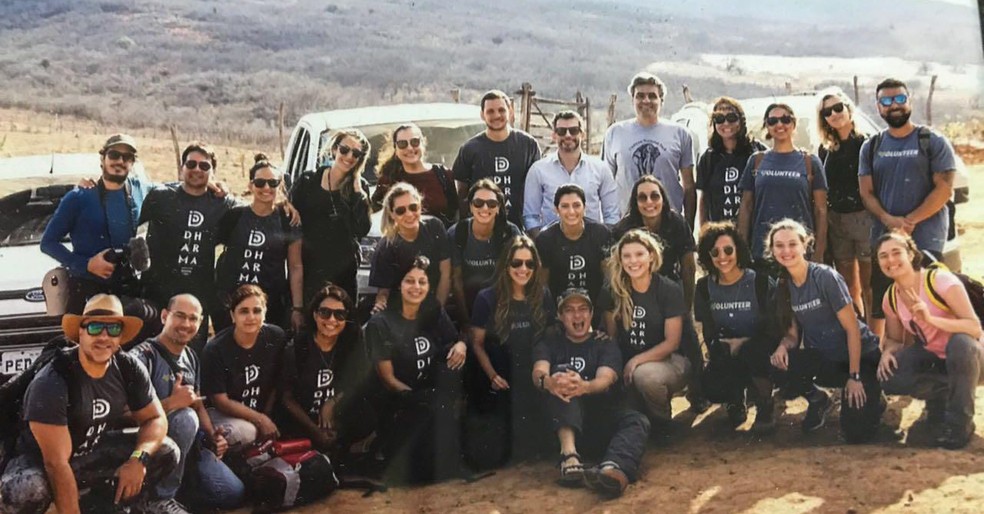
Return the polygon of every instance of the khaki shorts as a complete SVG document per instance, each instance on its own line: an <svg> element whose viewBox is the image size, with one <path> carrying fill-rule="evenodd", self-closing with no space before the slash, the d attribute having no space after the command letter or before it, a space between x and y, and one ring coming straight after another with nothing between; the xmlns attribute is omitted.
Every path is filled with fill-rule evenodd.
<svg viewBox="0 0 984 514"><path fill-rule="evenodd" d="M828 245L835 261L842 260L859 259L869 260L871 255L870 235L872 224L872 218L866 210L853 213L839 213L832 211L828 211Z"/></svg>

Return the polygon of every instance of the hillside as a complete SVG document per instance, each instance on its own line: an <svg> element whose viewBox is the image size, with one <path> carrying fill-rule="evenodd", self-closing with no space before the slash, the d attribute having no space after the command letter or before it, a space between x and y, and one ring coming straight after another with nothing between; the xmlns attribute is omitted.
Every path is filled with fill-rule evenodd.
<svg viewBox="0 0 984 514"><path fill-rule="evenodd" d="M107 123L155 127L175 124L184 133L251 141L270 141L280 102L286 102L288 124L304 112L385 102L445 100L451 88L462 88L463 101L474 101L477 93L491 87L516 89L522 81L532 82L543 95L569 98L579 89L601 107L612 93L622 93L627 79L637 69L663 62L696 62L700 53L846 57L887 56L962 66L982 63L977 13L966 7L923 0L828 1L820 9L813 3L762 0L742 9L722 0L686 0L669 4L644 1L575 0L568 2L501 0L492 8L473 0L450 3L438 0L288 0L276 2L253 0L0 0L0 105L75 115ZM725 92L738 96L767 94L774 89L749 83L731 84L719 77L670 73L665 76L673 92L666 107L672 109L680 104L679 86L685 83L709 96ZM950 38L924 36L938 27L946 27ZM623 93L619 112L630 111Z"/></svg>

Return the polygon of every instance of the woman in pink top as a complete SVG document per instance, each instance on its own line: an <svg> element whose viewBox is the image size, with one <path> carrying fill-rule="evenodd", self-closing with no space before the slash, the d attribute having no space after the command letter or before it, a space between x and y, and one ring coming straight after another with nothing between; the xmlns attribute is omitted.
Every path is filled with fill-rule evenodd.
<svg viewBox="0 0 984 514"><path fill-rule="evenodd" d="M909 395L927 400L928 422L938 429L935 443L946 448L955 449L965 447L974 432L974 394L984 367L984 347L981 343L982 327L959 278L947 271L938 270L933 274L932 289L945 301L940 305L930 297L926 282L929 271L921 267L922 255L909 235L892 231L882 236L874 246L878 262L884 274L895 282L881 301L887 318L882 343L883 351L878 371L885 393Z"/></svg>

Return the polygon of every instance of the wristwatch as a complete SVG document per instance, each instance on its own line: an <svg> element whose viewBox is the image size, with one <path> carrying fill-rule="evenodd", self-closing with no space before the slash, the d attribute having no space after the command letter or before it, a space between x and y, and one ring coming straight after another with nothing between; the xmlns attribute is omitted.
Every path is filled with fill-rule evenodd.
<svg viewBox="0 0 984 514"><path fill-rule="evenodd" d="M849 373L849 380L853 380L859 382L861 382L861 376L859 372L852 372L854 373Z"/></svg>
<svg viewBox="0 0 984 514"><path fill-rule="evenodd" d="M150 453L146 451L142 450L136 450L130 454L130 459L135 459L139 462L146 468L147 468L150 457Z"/></svg>

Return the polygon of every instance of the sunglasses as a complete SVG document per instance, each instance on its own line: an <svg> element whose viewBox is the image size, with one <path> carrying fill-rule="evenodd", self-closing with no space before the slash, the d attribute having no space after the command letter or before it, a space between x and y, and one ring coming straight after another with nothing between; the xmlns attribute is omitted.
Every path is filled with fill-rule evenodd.
<svg viewBox="0 0 984 514"><path fill-rule="evenodd" d="M736 249L732 246L728 245L728 246L723 247L723 251L724 255L728 256L732 256ZM719 257L720 253L719 249L715 247L710 250L709 253L712 258L716 258Z"/></svg>
<svg viewBox="0 0 984 514"><path fill-rule="evenodd" d="M647 99L652 101L656 101L660 98L657 92L653 92L645 93L639 92L634 94L634 98L637 100L643 100Z"/></svg>
<svg viewBox="0 0 984 514"><path fill-rule="evenodd" d="M796 119L789 115L784 115L780 117L771 116L766 118L766 121L769 126L773 126L781 122L784 125L789 125Z"/></svg>
<svg viewBox="0 0 984 514"><path fill-rule="evenodd" d="M348 155L351 151L352 156L357 159L360 159L365 156L365 152L359 149L354 149L348 146L340 143L337 147L339 153L344 156Z"/></svg>
<svg viewBox="0 0 984 514"><path fill-rule="evenodd" d="M251 309L244 307L235 311L238 314L243 315L247 315L251 313L257 315L263 314L264 309L260 307L255 307Z"/></svg>
<svg viewBox="0 0 984 514"><path fill-rule="evenodd" d="M134 162L136 158L136 154L130 153L121 152L114 150L108 150L105 155L108 159L113 160L119 160L121 159L125 162Z"/></svg>
<svg viewBox="0 0 984 514"><path fill-rule="evenodd" d="M712 118L715 124L732 123L736 123L740 121L739 115L733 112L730 112L726 114L714 114Z"/></svg>
<svg viewBox="0 0 984 514"><path fill-rule="evenodd" d="M834 112L839 113L843 112L845 108L845 105L842 101L829 107L823 108L820 111L821 116L825 118L830 117Z"/></svg>
<svg viewBox="0 0 984 514"><path fill-rule="evenodd" d="M471 205L476 208L479 209L483 207L488 207L489 209L493 209L498 208L499 204L498 200L494 199L482 199L476 198L471 201Z"/></svg>
<svg viewBox="0 0 984 514"><path fill-rule="evenodd" d="M406 147L411 146L414 148L418 148L421 143L421 138L415 138L417 137L406 140L397 140L395 143L397 148L402 150L408 148ZM356 153L357 157L360 156Z"/></svg>
<svg viewBox="0 0 984 514"><path fill-rule="evenodd" d="M569 134L572 136L578 136L581 132L581 127L558 127L553 130L557 135L563 137Z"/></svg>
<svg viewBox="0 0 984 514"><path fill-rule="evenodd" d="M393 213L398 216L404 215L408 210L415 213L419 211L420 207L420 203L412 203L407 206L403 206L397 207L393 209Z"/></svg>
<svg viewBox="0 0 984 514"><path fill-rule="evenodd" d="M882 106L887 107L891 106L894 103L901 105L906 105L908 98L908 94L899 94L894 96L887 96L879 98L878 101Z"/></svg>
<svg viewBox="0 0 984 514"><path fill-rule="evenodd" d="M105 331L110 337L117 337L121 335L123 328L123 324L120 322L103 322L93 321L82 325L82 327L86 329L86 333L91 336L95 336L99 335Z"/></svg>
<svg viewBox="0 0 984 514"><path fill-rule="evenodd" d="M282 180L278 179L268 179L256 178L251 181L253 185L257 188L262 188L265 186L272 188L278 188ZM207 171L206 169L202 171Z"/></svg>
<svg viewBox="0 0 984 514"><path fill-rule="evenodd" d="M323 307L319 307L314 313L321 319L327 320L334 316L336 321L341 322L347 321L348 311L345 309L335 309Z"/></svg>
<svg viewBox="0 0 984 514"><path fill-rule="evenodd" d="M524 266L528 269L532 270L536 269L536 262L532 259L512 259L510 262L510 267L516 269L521 268L519 267Z"/></svg>
<svg viewBox="0 0 984 514"><path fill-rule="evenodd" d="M637 200L639 203L643 203L647 201L656 202L661 199L661 195L658 191L654 191L648 194L644 193L639 193L637 196Z"/></svg>
<svg viewBox="0 0 984 514"><path fill-rule="evenodd" d="M198 169L204 172L208 172L213 168L210 162L205 161L187 160L184 165L187 169L192 170Z"/></svg>

